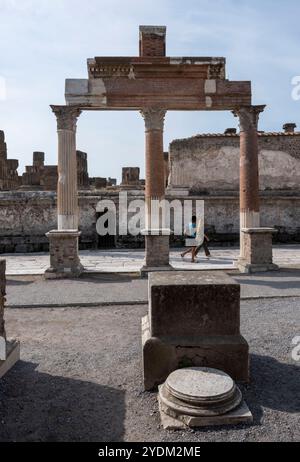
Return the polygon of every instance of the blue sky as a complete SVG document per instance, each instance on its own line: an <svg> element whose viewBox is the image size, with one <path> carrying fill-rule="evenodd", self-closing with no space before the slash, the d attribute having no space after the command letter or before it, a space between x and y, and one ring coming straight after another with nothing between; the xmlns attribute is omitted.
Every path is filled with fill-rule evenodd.
<svg viewBox="0 0 300 462"><path fill-rule="evenodd" d="M0 100L0 129L5 130L9 157L20 159L20 174L25 166L32 163L32 151L40 150L46 152L46 163L52 164L57 162L57 145L55 117L49 108L49 104L64 104L64 78L87 78L86 59L95 56L138 55L138 28L140 24L167 25L167 55L172 56L223 56L227 58L227 77L232 80L252 80L254 104L267 104L268 108L261 118L260 129L274 131L280 130L284 122L296 122L300 128L300 101L294 101L291 96L291 79L300 74L300 30L299 26L300 0L247 0L150 0L0 0L0 83L6 81L6 98ZM88 152L90 176L120 177L122 166L140 166L144 172L144 128L141 116L134 112L92 112L83 114L79 119L77 142L78 149ZM237 126L237 121L230 113L220 112L175 112L167 114L165 136L165 150L174 138L186 137L205 132L223 132L225 128Z"/></svg>

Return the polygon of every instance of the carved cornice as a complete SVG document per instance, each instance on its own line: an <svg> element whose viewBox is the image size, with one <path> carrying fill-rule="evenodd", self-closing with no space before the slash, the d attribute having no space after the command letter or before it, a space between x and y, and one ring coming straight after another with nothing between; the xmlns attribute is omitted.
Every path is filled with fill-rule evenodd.
<svg viewBox="0 0 300 462"><path fill-rule="evenodd" d="M153 108L143 108L140 112L145 121L145 127L146 131L155 130L159 130L163 131L164 130L164 126L165 116L167 111L163 109Z"/></svg>
<svg viewBox="0 0 300 462"><path fill-rule="evenodd" d="M243 132L255 129L256 131L258 128L258 124L260 113L263 112L266 106L264 105L260 105L256 106L249 106L241 107L233 111L234 116L239 118L240 131Z"/></svg>
<svg viewBox="0 0 300 462"><path fill-rule="evenodd" d="M67 130L76 131L77 121L77 120L80 115L82 111L79 108L70 106L59 106L51 105L52 110L56 116L57 120L57 126L58 130Z"/></svg>

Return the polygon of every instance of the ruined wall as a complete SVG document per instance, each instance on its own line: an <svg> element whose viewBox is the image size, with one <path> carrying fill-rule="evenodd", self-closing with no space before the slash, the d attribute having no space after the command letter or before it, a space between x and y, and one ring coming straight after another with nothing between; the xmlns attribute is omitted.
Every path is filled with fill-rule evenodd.
<svg viewBox="0 0 300 462"><path fill-rule="evenodd" d="M5 136L3 131L0 131L0 190L10 190L17 189L20 184L20 179L18 175L18 160L12 159L7 159L7 146L5 140Z"/></svg>
<svg viewBox="0 0 300 462"><path fill-rule="evenodd" d="M49 247L48 239L45 235L48 231L57 227L56 206L56 194L52 192L37 192L19 191L14 193L0 192L0 253L48 251ZM261 226L276 227L280 232L276 238L278 242L300 242L300 194L296 195L290 192L276 194L268 191L261 194ZM213 240L217 243L237 243L239 238L239 196L237 191L232 193L194 196L193 199L205 200L205 220ZM98 236L96 231L97 211L97 202L102 199L110 199L114 201L118 210L119 200L118 192L101 191L101 193L85 191L79 193L80 225L81 234L80 243L81 249L98 248ZM145 239L141 236L117 236L112 243L117 247L143 247ZM137 199L143 199L143 190L128 192L128 202ZM180 244L183 240L179 238L172 238L171 243ZM180 200L187 199L183 196ZM174 196L168 198L174 200Z"/></svg>
<svg viewBox="0 0 300 462"><path fill-rule="evenodd" d="M201 135L182 140L176 140L170 144L170 188L185 187L195 193L221 191L239 191L239 136L232 134L223 135ZM300 133L289 134L281 133L267 134L262 132L259 137L260 190L300 190Z"/></svg>

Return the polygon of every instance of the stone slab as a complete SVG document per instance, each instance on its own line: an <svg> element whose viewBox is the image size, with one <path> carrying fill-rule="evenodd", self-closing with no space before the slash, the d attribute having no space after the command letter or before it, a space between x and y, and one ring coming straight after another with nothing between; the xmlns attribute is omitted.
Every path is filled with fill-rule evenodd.
<svg viewBox="0 0 300 462"><path fill-rule="evenodd" d="M159 403L159 407L162 425L165 430L185 430L185 429L201 427L218 426L246 424L250 424L253 423L253 416L247 405L245 401L242 401L241 405L236 409L232 411L227 414L219 416L195 418L187 425L182 421L168 415L164 411L164 407L159 398L158 399Z"/></svg>
<svg viewBox="0 0 300 462"><path fill-rule="evenodd" d="M240 272L244 274L265 273L263 272L278 271L280 269L278 265L272 263L260 264L252 264L242 259L239 259L237 263L237 267Z"/></svg>
<svg viewBox="0 0 300 462"><path fill-rule="evenodd" d="M7 342L7 357L5 361L0 361L0 380L20 359L20 343L17 341L13 340Z"/></svg>

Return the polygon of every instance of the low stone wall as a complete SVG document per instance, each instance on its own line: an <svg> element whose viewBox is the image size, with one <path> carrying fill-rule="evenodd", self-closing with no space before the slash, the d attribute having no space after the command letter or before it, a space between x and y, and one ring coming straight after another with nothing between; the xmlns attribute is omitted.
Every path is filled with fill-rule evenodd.
<svg viewBox="0 0 300 462"><path fill-rule="evenodd" d="M49 243L46 233L57 228L56 215L56 194L51 192L38 192L18 191L13 193L9 192L0 192L0 253L19 253L49 251ZM275 239L280 242L300 242L300 195L294 195L290 192L261 192L261 227L274 227L279 231ZM221 192L214 195L193 196L193 200L205 200L206 223L213 242L226 245L239 242L239 199L238 192ZM102 199L110 199L114 201L118 210L119 200L118 192L102 192L98 194L83 191L79 193L80 222L80 248L84 249L101 247L96 230L97 214L97 203ZM109 245L119 248L144 248L144 236L117 236L109 241ZM128 202L137 199L143 199L143 191L128 192ZM178 245L183 244L184 238L171 237L171 245ZM178 199L182 201L189 198L171 196L170 200Z"/></svg>

